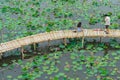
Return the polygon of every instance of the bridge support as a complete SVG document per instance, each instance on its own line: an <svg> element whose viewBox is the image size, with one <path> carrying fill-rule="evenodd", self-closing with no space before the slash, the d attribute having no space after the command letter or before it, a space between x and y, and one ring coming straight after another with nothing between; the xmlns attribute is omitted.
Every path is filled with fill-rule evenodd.
<svg viewBox="0 0 120 80"><path fill-rule="evenodd" d="M2 59L2 53L0 53L0 59Z"/></svg>
<svg viewBox="0 0 120 80"><path fill-rule="evenodd" d="M67 45L66 38L63 38L63 42L65 46Z"/></svg>
<svg viewBox="0 0 120 80"><path fill-rule="evenodd" d="M33 43L34 51L36 50L36 43Z"/></svg>
<svg viewBox="0 0 120 80"><path fill-rule="evenodd" d="M84 37L82 37L82 48L84 48Z"/></svg>
<svg viewBox="0 0 120 80"><path fill-rule="evenodd" d="M24 59L24 47L22 45L21 50L21 59Z"/></svg>
<svg viewBox="0 0 120 80"><path fill-rule="evenodd" d="M48 47L50 47L50 38L48 41Z"/></svg>
<svg viewBox="0 0 120 80"><path fill-rule="evenodd" d="M100 42L102 42L102 38L100 36Z"/></svg>

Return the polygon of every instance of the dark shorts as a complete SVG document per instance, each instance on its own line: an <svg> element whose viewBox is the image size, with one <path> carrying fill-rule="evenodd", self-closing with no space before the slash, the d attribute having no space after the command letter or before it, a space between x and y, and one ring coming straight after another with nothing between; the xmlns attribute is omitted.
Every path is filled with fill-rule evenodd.
<svg viewBox="0 0 120 80"><path fill-rule="evenodd" d="M108 29L109 27L109 25L105 25L105 28Z"/></svg>

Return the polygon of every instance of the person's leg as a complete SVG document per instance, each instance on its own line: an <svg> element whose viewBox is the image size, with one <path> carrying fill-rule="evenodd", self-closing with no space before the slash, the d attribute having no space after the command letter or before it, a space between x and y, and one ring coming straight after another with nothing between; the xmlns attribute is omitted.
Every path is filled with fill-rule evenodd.
<svg viewBox="0 0 120 80"><path fill-rule="evenodd" d="M109 25L106 25L106 33L109 33Z"/></svg>
<svg viewBox="0 0 120 80"><path fill-rule="evenodd" d="M106 31L106 24L105 26L105 33Z"/></svg>
<svg viewBox="0 0 120 80"><path fill-rule="evenodd" d="M109 34L109 25L107 25L107 31Z"/></svg>

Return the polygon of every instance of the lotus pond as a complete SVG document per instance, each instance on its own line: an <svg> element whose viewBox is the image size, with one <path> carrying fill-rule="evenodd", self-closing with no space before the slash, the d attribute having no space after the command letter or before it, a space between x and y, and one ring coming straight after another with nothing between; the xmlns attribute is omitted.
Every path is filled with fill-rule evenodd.
<svg viewBox="0 0 120 80"><path fill-rule="evenodd" d="M3 55L4 57L7 53L7 56L12 55L18 55L18 57L10 57L12 58L12 62L8 66L9 59L4 60L0 60L0 65L2 65L0 68L0 80L120 80L120 45L119 40L115 39L110 39L108 42L108 38L106 39L102 39L102 42L98 42L94 39L91 43L90 40L85 41L84 48L81 47L81 40L79 39L70 39L68 44L66 46L62 44L56 46L52 46L46 50L46 45L44 50L40 51L34 52L38 54L36 56L32 56L32 58L21 60L19 56L20 51L19 53L17 50L9 51L11 52L7 52ZM87 29L96 28L104 28L104 15L106 14L110 16L111 20L110 30L111 29L119 29L120 23L120 0L0 0L0 43L9 41L15 39L43 32L48 32L52 31L61 30L76 29L76 25L80 20L82 23L82 27ZM28 50L29 52L33 53L30 48Z"/></svg>

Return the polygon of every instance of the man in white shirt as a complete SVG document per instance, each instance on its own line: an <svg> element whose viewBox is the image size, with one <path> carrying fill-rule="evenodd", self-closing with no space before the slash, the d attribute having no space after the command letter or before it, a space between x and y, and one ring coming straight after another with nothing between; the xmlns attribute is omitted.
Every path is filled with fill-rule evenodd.
<svg viewBox="0 0 120 80"><path fill-rule="evenodd" d="M105 29L106 27L105 31L107 35L109 32L110 21L110 17L108 16L106 16L105 19Z"/></svg>

